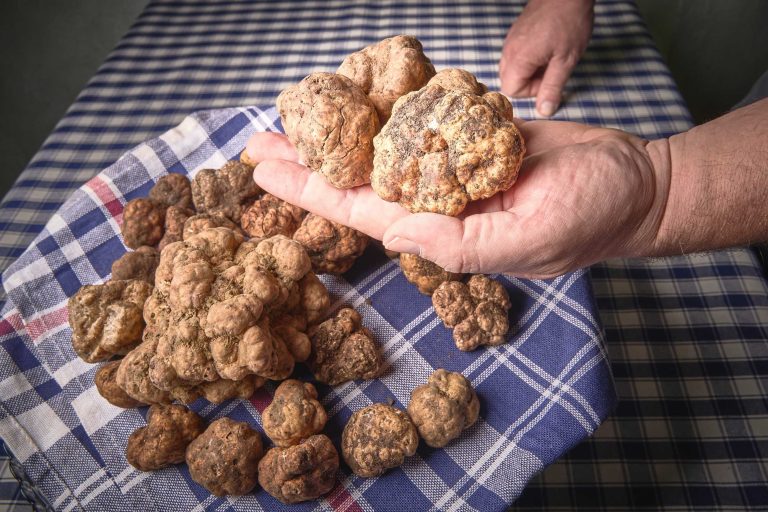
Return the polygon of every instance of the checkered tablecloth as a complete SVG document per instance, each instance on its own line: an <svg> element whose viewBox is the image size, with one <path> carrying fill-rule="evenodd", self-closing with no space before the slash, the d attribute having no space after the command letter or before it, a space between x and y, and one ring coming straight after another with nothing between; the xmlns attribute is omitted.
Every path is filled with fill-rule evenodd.
<svg viewBox="0 0 768 512"><path fill-rule="evenodd" d="M515 504L515 509L603 510L728 510L759 509L768 503L768 405L765 398L768 369L768 289L753 255L745 249L698 256L655 261L611 262L593 267L591 276L621 402L612 417L589 439L538 476ZM242 104L270 105L280 90L314 70L333 70L346 53L396 32L419 36L437 67L458 66L471 70L492 88L497 88L496 65L505 30L522 8L522 1L408 2L319 1L258 3L153 1L100 69L0 205L0 260L3 268L20 255L73 190L117 159L125 150L178 124L190 112ZM652 139L688 128L689 114L632 1L597 1L594 37L568 85L568 96L559 118L618 127ZM27 381L47 393L44 373L39 367L23 368ZM8 355L24 358L18 340L4 339L1 347ZM518 116L533 117L532 100L514 101Z"/></svg>

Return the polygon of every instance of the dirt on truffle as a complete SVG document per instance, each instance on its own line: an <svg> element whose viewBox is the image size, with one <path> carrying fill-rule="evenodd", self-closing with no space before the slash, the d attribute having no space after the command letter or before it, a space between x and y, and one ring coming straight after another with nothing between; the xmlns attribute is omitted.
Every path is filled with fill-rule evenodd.
<svg viewBox="0 0 768 512"><path fill-rule="evenodd" d="M302 440L321 432L327 420L326 412L322 405L317 399L317 391L311 383L306 383L293 379L289 379L282 382L277 388L272 403L263 411L262 418L264 430L276 446L289 446L297 444Z"/></svg>
<svg viewBox="0 0 768 512"><path fill-rule="evenodd" d="M267 193L245 209L241 219L242 230L251 237L260 238L269 237L280 234L291 238L307 212L300 208Z"/></svg>
<svg viewBox="0 0 768 512"><path fill-rule="evenodd" d="M412 254L403 253L399 255L399 261L402 272L408 281L415 285L422 294L431 296L440 284L447 281L458 281L463 278L463 274L452 273L445 270L433 262Z"/></svg>
<svg viewBox="0 0 768 512"><path fill-rule="evenodd" d="M132 398L121 388L117 385L116 375L121 363L120 359L115 361L111 361L101 366L96 372L94 376L94 382L100 395L107 400L110 404L123 408L136 408L147 404Z"/></svg>
<svg viewBox="0 0 768 512"><path fill-rule="evenodd" d="M152 471L184 462L187 446L205 430L205 424L199 415L183 406L175 405L154 405L150 407L147 416L147 426L138 429L132 433L128 440L126 451L126 458L131 465L142 471Z"/></svg>
<svg viewBox="0 0 768 512"><path fill-rule="evenodd" d="M342 274L350 269L358 257L362 255L369 242L369 236L346 226L334 222L309 212L293 235L293 239L302 244L307 251L312 263L313 272L322 273Z"/></svg>
<svg viewBox="0 0 768 512"><path fill-rule="evenodd" d="M136 279L144 281L154 286L155 273L160 257L160 253L152 247L146 246L142 246L133 251L129 251L113 262L111 269L112 274L111 279L115 281Z"/></svg>
<svg viewBox="0 0 768 512"><path fill-rule="evenodd" d="M261 191L252 178L253 168L240 162L231 161L226 163L219 169L202 169L197 173L192 181L192 195L194 204L198 213L205 213L213 215L221 215L238 224L246 206L254 201Z"/></svg>

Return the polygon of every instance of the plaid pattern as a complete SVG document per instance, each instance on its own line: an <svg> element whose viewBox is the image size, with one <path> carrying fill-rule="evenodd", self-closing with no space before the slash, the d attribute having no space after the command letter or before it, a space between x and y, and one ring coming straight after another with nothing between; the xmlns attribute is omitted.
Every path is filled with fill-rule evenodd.
<svg viewBox="0 0 768 512"><path fill-rule="evenodd" d="M285 510L403 509L418 503L417 509L503 511L521 492L529 478L593 432L614 406L615 395L592 296L583 271L546 281L525 281L505 278L515 307L513 334L506 346L469 353L459 352L431 306L431 301L406 282L398 266L373 246L344 277L322 276L337 304L354 304L381 344L388 368L382 379L320 389L321 398L329 414L329 436L338 442L344 425L354 411L372 403L392 401L405 408L411 391L437 367L461 372L471 380L484 406L480 419L463 437L442 450L423 448L403 466L377 479L361 479L342 469L339 486L323 501ZM6 350L20 337L32 357L3 354L9 363L0 370L1 382L15 382L2 393L4 404L0 414L0 432L55 508L87 507L94 510L133 509L277 510L284 507L264 492L231 499L215 498L191 480L186 467L142 474L126 463L123 446L132 431L144 424L143 411L118 409L99 398L92 379L97 366L83 363L68 344L71 333L66 323L66 300L82 285L107 278L112 261L125 251L118 231L125 200L141 195L167 170L192 174L201 168L218 167L239 153L254 130L276 129L277 113L250 108L220 110L193 115L172 131L137 147L79 189L52 218L27 251L5 271L4 283L12 310L5 311L6 330L0 330L0 341ZM218 407L201 400L191 406L209 420L225 415L259 425L261 412L270 399L271 388L260 391L248 401L236 400ZM22 371L19 365L34 366L44 382L17 386L30 369ZM77 452L78 465L66 463ZM59 479L45 477L55 471L62 473Z"/></svg>
<svg viewBox="0 0 768 512"><path fill-rule="evenodd" d="M589 510L658 510L731 510L758 509L768 501L766 456L768 405L765 401L768 366L765 299L768 291L752 254L742 250L653 262L612 262L594 267L591 274L621 401L613 416L595 434L533 480L514 509ZM87 86L0 206L0 269L20 255L70 193L133 146L176 125L191 111L245 104L270 105L280 89L314 70L332 70L346 53L388 35L405 32L419 36L436 66L459 66L471 70L496 89L496 63L507 26L522 9L523 0L389 2L318 0L300 3L276 3L153 1ZM666 136L691 126L687 110L632 1L597 1L594 38L567 86L567 101L556 117L622 128L646 137ZM42 389L43 398L53 396L55 388L37 365L21 363L25 380L11 384L16 389ZM5 324L9 332L2 345L14 361L31 361L23 333L11 336L12 326ZM518 116L533 117L532 100L515 100ZM84 488L99 487L101 481L88 483Z"/></svg>

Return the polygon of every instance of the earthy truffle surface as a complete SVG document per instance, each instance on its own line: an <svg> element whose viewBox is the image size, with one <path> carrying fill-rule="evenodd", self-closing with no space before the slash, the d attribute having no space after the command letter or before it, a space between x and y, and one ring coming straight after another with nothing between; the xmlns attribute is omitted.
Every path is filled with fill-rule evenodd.
<svg viewBox="0 0 768 512"><path fill-rule="evenodd" d="M193 205L190 180L185 176L175 173L171 173L160 178L157 183L153 186L148 195L149 199L166 207L173 206L182 209L191 209Z"/></svg>
<svg viewBox="0 0 768 512"><path fill-rule="evenodd" d="M137 198L128 202L123 210L121 231L125 245L130 248L136 249L142 246L154 246L160 241L164 233L165 212L167 207L148 198Z"/></svg>
<svg viewBox="0 0 768 512"><path fill-rule="evenodd" d="M207 229L222 227L229 229L237 233L242 234L239 225L233 222L225 216L218 214L197 214L189 217L184 221L181 240L185 240L190 238Z"/></svg>
<svg viewBox="0 0 768 512"><path fill-rule="evenodd" d="M446 90L453 91L459 91L481 96L488 92L487 88L483 83L479 82L473 74L463 69L449 68L440 71L433 76L426 85L437 85Z"/></svg>
<svg viewBox="0 0 768 512"><path fill-rule="evenodd" d="M195 176L192 182L192 195L194 204L198 213L206 213L214 215L221 215L236 223L239 222L246 205L252 202L261 191L252 178L253 167L235 161L231 161L224 164L219 170L209 169L200 170Z"/></svg>
<svg viewBox="0 0 768 512"><path fill-rule="evenodd" d="M111 280L127 280L136 279L145 281L150 284L154 284L155 271L159 262L160 255L158 251L152 247L146 246L142 246L133 251L128 252L113 262L111 269L112 273Z"/></svg>
<svg viewBox="0 0 768 512"><path fill-rule="evenodd" d="M484 275L473 275L466 284L456 281L444 282L435 291L432 296L433 305L437 314L448 328L452 328L454 341L460 350L471 351L481 345L495 346L504 343L508 327L508 311L511 306L508 294L502 285Z"/></svg>
<svg viewBox="0 0 768 512"><path fill-rule="evenodd" d="M343 308L333 317L320 324L311 332L312 352L308 363L318 381L334 386L354 379L372 379L377 377L383 372L383 361L380 351L369 330L362 326L360 314L352 308Z"/></svg>
<svg viewBox="0 0 768 512"><path fill-rule="evenodd" d="M286 134L298 151L303 161L308 167L324 176L331 185L344 189L369 183L373 162L373 138L379 129L379 120L374 106L364 92L347 77L330 73L312 73L299 83L287 88L277 97L277 105Z"/></svg>
<svg viewBox="0 0 768 512"><path fill-rule="evenodd" d="M446 281L457 281L462 279L463 275L449 272L432 262L416 255L404 253L399 255L399 262L404 275L408 281L415 285L422 294L431 295L440 284Z"/></svg>
<svg viewBox="0 0 768 512"><path fill-rule="evenodd" d="M272 496L284 503L290 504L315 499L327 493L334 487L339 466L339 458L335 447L327 436L321 434L312 436L297 445L283 448L277 447L270 449L259 463L258 476L260 485Z"/></svg>
<svg viewBox="0 0 768 512"><path fill-rule="evenodd" d="M187 446L205 430L205 425L201 417L194 412L181 405L152 405L149 410L147 416L147 426L138 429L132 433L128 440L126 451L126 458L131 465L142 471L152 471L183 462Z"/></svg>
<svg viewBox="0 0 768 512"><path fill-rule="evenodd" d="M132 398L121 388L117 385L116 375L121 362L120 360L115 360L107 363L101 366L96 372L94 376L94 382L100 395L113 405L123 408L134 408L142 406L146 404Z"/></svg>
<svg viewBox="0 0 768 512"><path fill-rule="evenodd" d="M374 404L354 413L343 430L342 439L342 449L343 457L354 473L362 477L373 477L381 475L388 469L402 465L406 457L414 454L418 445L418 433L412 421L404 411L385 404Z"/></svg>
<svg viewBox="0 0 768 512"><path fill-rule="evenodd" d="M469 381L461 374L438 369L429 378L428 383L418 387L412 392L410 401L408 405L408 412L420 435L429 446L438 448L446 445L452 440L459 436L462 431L475 423L479 413L479 400Z"/></svg>
<svg viewBox="0 0 768 512"><path fill-rule="evenodd" d="M140 343L145 323L142 318L142 308L152 289L152 285L140 280L124 280L122 281L109 281L103 284L82 286L68 301L68 318L72 331L72 345L76 353L84 360L91 363L106 360L113 356L126 354Z"/></svg>
<svg viewBox="0 0 768 512"><path fill-rule="evenodd" d="M158 404L171 403L173 399L168 392L160 389L153 384L149 377L149 368L152 357L156 354L157 338L145 333L146 340L122 359L116 373L116 383L127 395L133 399L146 404Z"/></svg>
<svg viewBox="0 0 768 512"><path fill-rule="evenodd" d="M267 193L245 209L241 219L242 229L251 237L263 238L280 234L289 237L293 236L307 212L302 209Z"/></svg>
<svg viewBox="0 0 768 512"><path fill-rule="evenodd" d="M432 212L455 216L462 212L469 201L483 199L508 189L515 181L524 155L524 141L516 127L496 105L496 95L493 102L486 101L485 97L460 91L449 91L437 85L429 85L399 99L394 106L391 118L374 140L375 154L371 185L379 196L388 201L396 201L412 212Z"/></svg>
<svg viewBox="0 0 768 512"><path fill-rule="evenodd" d="M327 273L340 274L349 270L358 257L362 255L369 242L369 236L346 226L333 222L310 212L304 219L292 238L304 246L312 262L313 271L317 273Z"/></svg>
<svg viewBox="0 0 768 512"><path fill-rule="evenodd" d="M161 252L163 248L171 243L183 240L183 234L184 226L187 220L195 214L191 209L185 209L174 206L169 206L166 212L164 227L164 234L157 247Z"/></svg>
<svg viewBox="0 0 768 512"><path fill-rule="evenodd" d="M422 44L414 36L398 35L368 46L346 57L336 72L349 78L368 95L375 107L382 125L389 119L393 104L401 96L424 86L435 73L434 67L423 51Z"/></svg>
<svg viewBox="0 0 768 512"><path fill-rule="evenodd" d="M278 387L272 402L264 411L262 415L264 431L277 446L288 446L297 444L302 440L321 432L327 420L326 413L322 405L317 399L317 391L312 384L290 379L282 382Z"/></svg>
<svg viewBox="0 0 768 512"><path fill-rule="evenodd" d="M260 434L244 422L237 422L225 417L212 422L204 432L188 445L186 459L192 479L217 496L246 494L254 488L257 482L257 469L264 452Z"/></svg>

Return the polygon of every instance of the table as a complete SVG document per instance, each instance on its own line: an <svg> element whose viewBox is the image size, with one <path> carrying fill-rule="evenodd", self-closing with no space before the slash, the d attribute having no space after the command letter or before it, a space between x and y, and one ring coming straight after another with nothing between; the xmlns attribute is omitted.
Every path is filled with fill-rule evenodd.
<svg viewBox="0 0 768 512"><path fill-rule="evenodd" d="M613 261L593 267L591 273L621 402L614 415L595 435L535 479L513 509L688 510L736 510L768 504L768 380L768 288L754 255L746 249L652 261ZM192 111L248 104L270 106L281 89L315 70L333 71L345 54L387 36L403 32L418 36L436 67L463 67L473 72L492 89L498 89L497 60L506 29L525 3L519 0L359 2L337 0L297 2L196 2L185 0L158 0L151 2L74 103L0 205L0 268L5 268L27 245L69 193L133 146L172 127ZM632 0L598 0L593 40L568 84L566 103L556 117L615 127L652 139L687 129L691 123L689 114ZM532 100L514 101L517 116L534 118Z"/></svg>

